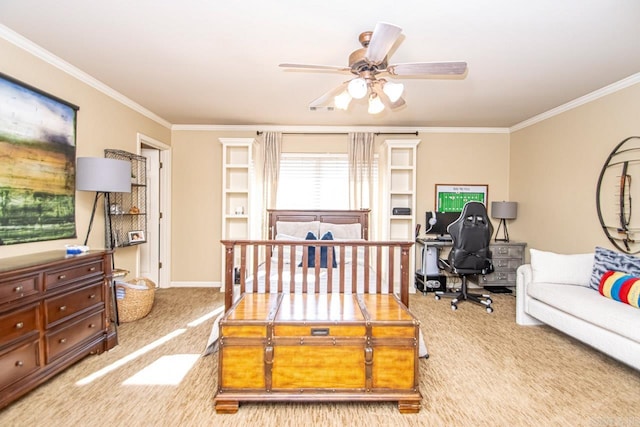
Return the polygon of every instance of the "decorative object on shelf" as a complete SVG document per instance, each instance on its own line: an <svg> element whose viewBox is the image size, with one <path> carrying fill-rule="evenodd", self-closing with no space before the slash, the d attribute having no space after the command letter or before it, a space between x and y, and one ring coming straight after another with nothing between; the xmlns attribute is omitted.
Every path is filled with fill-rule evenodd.
<svg viewBox="0 0 640 427"><path fill-rule="evenodd" d="M75 192L73 186L76 149L76 128L78 107L10 77L0 73L0 104L1 108L0 133L2 137L2 146L0 160L0 181L2 189L0 215L0 245L4 245L72 238L76 237Z"/></svg>
<svg viewBox="0 0 640 427"><path fill-rule="evenodd" d="M129 231L128 233L129 243L138 243L145 242L145 235L144 231L140 230L136 230L134 231Z"/></svg>
<svg viewBox="0 0 640 427"><path fill-rule="evenodd" d="M619 250L629 254L635 254L640 253L640 220L638 215L632 216L632 196L637 190L632 190L632 175L637 177L640 173L640 136L630 136L621 141L613 150L606 160L599 176L596 193L596 201L598 217L602 228L609 241Z"/></svg>
<svg viewBox="0 0 640 427"><path fill-rule="evenodd" d="M492 218L501 219L497 228L494 241L509 242L509 237L506 220L509 219L515 219L517 216L517 202L510 202L504 201L498 202L494 201L491 205L491 214ZM498 238L499 231L502 226L503 230L503 238Z"/></svg>
<svg viewBox="0 0 640 427"><path fill-rule="evenodd" d="M109 192L131 193L131 187L130 177L131 169L131 164L125 161L114 159L86 157L77 158L76 175L76 189L79 191L95 191L95 195L92 212L84 244L86 247L92 227L99 195L104 195L106 206L111 206Z"/></svg>

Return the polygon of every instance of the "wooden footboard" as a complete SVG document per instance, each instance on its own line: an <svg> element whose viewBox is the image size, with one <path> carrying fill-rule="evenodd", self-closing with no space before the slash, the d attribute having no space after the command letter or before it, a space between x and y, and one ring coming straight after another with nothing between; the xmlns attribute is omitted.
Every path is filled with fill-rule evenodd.
<svg viewBox="0 0 640 427"><path fill-rule="evenodd" d="M282 293L288 286L290 293L299 292L305 294L309 292L320 293L320 286L315 286L325 280L333 285L326 287L326 293L357 293L358 283L362 283L363 293L396 293L405 307L409 306L409 286L411 273L409 269L409 255L413 242L388 241L325 241L319 240L307 241L259 240L224 240L225 260L224 282L225 290L225 310L229 310L235 301L245 292L258 292L258 287L253 279L258 277L260 271L263 282L263 293ZM311 260L308 254L313 252L308 248L314 248L315 254ZM239 288L239 294L234 295L233 290ZM284 277L288 282L287 287Z"/></svg>

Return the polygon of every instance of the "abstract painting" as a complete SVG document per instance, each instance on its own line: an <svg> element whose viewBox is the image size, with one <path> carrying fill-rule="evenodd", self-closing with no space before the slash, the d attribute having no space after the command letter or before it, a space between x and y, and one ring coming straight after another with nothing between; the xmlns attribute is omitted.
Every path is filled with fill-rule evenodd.
<svg viewBox="0 0 640 427"><path fill-rule="evenodd" d="M0 73L0 245L5 245L76 237L75 220L75 171L76 125L78 107Z"/></svg>

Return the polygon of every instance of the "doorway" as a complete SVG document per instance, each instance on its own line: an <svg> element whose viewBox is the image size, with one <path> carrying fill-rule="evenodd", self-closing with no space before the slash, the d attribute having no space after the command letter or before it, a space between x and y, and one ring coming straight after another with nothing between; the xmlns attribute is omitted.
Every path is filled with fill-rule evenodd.
<svg viewBox="0 0 640 427"><path fill-rule="evenodd" d="M171 153L168 145L142 134L138 134L138 152L146 158L147 196L147 243L139 246L138 257L138 271L142 277L146 277L157 283L159 287L164 288L170 287L170 223L170 165Z"/></svg>

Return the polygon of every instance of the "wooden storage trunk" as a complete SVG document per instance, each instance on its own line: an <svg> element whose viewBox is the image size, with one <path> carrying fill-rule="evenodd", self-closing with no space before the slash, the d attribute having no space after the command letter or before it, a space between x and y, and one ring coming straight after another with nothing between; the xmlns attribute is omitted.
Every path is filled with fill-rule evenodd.
<svg viewBox="0 0 640 427"><path fill-rule="evenodd" d="M220 321L220 344L218 374L218 389L214 401L217 413L236 413L240 401L397 401L401 412L419 412L421 397L418 388L418 354L419 322L394 295L367 294L337 294L244 294Z"/></svg>

